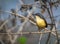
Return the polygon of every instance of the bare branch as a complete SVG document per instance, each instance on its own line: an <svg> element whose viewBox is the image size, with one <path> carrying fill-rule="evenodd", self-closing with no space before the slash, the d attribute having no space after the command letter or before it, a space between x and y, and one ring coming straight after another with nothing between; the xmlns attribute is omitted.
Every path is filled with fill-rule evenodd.
<svg viewBox="0 0 60 44"><path fill-rule="evenodd" d="M25 32L13 33L8 33L11 34L16 35L20 35L21 33L24 34L31 34L29 33L34 34L43 34L51 32L56 32L54 31L46 31L42 32ZM7 33L0 33L1 34L9 34Z"/></svg>

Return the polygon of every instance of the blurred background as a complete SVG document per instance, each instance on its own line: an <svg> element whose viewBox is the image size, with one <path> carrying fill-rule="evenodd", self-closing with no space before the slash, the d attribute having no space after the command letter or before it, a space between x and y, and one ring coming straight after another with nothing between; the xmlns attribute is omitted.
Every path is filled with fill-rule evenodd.
<svg viewBox="0 0 60 44"><path fill-rule="evenodd" d="M42 0L0 0L0 44L21 44L20 40L18 43L17 39L21 40L18 38L23 37L21 38L25 37L26 41L26 43L24 44L60 44L59 41L60 43L60 0L44 0L46 1ZM28 16L31 14L35 14L36 13L41 13L45 18L47 22L51 24L51 22L56 25L50 25L46 28L49 30L55 30L55 32L51 32L49 36L49 33L44 33L44 30L40 31L45 34L42 34L41 40L39 40L41 35L38 33L30 33L33 32L38 32L38 27L36 26L34 20L33 22L34 17L33 19L34 15ZM26 7L23 5L28 5ZM49 7L49 12L48 11L47 7L48 9ZM45 8L46 5L47 8ZM25 40L23 39L22 39L23 41ZM51 19L53 19L54 17L54 20ZM50 12L50 14L48 13ZM50 17L51 15L51 18ZM26 33L23 33L24 32Z"/></svg>

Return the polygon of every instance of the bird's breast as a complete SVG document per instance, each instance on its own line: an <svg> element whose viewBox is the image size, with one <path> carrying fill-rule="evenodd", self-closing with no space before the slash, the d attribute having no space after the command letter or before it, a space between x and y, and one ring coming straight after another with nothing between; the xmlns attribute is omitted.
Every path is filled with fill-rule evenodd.
<svg viewBox="0 0 60 44"><path fill-rule="evenodd" d="M44 20L44 19L37 18L36 21L37 25L41 28L45 28L46 24Z"/></svg>

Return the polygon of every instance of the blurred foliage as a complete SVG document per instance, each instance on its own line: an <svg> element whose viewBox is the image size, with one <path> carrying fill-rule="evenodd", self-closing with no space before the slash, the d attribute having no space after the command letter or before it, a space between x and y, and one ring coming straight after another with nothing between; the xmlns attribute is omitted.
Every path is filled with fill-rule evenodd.
<svg viewBox="0 0 60 44"><path fill-rule="evenodd" d="M26 44L27 40L27 38L23 36L22 36L16 40L21 44Z"/></svg>

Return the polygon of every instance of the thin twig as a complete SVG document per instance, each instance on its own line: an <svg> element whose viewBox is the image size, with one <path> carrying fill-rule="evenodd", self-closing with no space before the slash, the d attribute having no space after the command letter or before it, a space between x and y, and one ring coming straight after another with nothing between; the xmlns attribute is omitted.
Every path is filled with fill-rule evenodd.
<svg viewBox="0 0 60 44"><path fill-rule="evenodd" d="M53 14L52 7L50 7L50 8L52 15L53 21L55 25L54 25L56 32L55 30L57 39L57 44L59 44L59 40L57 30L54 17Z"/></svg>
<svg viewBox="0 0 60 44"><path fill-rule="evenodd" d="M13 33L8 33L11 34L16 35L20 35L21 33L24 34L31 34L29 33L34 34L43 34L51 32L56 32L54 31L46 31L42 32L25 32ZM9 34L7 33L0 33L0 35L3 34Z"/></svg>
<svg viewBox="0 0 60 44"><path fill-rule="evenodd" d="M8 33L11 33L7 30L7 26L5 24L6 31L9 38L10 42L12 42L12 36Z"/></svg>
<svg viewBox="0 0 60 44"><path fill-rule="evenodd" d="M39 41L39 43L37 44L41 44L41 41L43 34L40 34Z"/></svg>
<svg viewBox="0 0 60 44"><path fill-rule="evenodd" d="M0 42L3 44L4 44L4 43L1 39Z"/></svg>
<svg viewBox="0 0 60 44"><path fill-rule="evenodd" d="M13 19L11 18L9 19L8 19L5 21L4 22L0 27L0 31L6 23L10 21L9 20Z"/></svg>
<svg viewBox="0 0 60 44"><path fill-rule="evenodd" d="M51 25L52 23L53 24L53 20L51 16L51 14L49 10L49 8L47 8L47 10L49 14L49 16L51 20ZM51 32L50 32L47 39L46 44L48 44L50 38ZM54 26L52 24L50 30L52 31L53 27Z"/></svg>
<svg viewBox="0 0 60 44"><path fill-rule="evenodd" d="M0 10L2 12L4 12L12 14L20 18L25 19L27 18L23 16L18 14L13 13L8 11L4 11ZM28 18L31 23L35 25L37 24L35 23L34 22L34 21L29 18Z"/></svg>
<svg viewBox="0 0 60 44"><path fill-rule="evenodd" d="M52 21L51 19L52 23L56 24L55 23L55 20L53 15L52 6L50 4L51 15L52 13L51 17L52 15ZM56 25L54 25L55 27L56 32L55 30L56 33L57 41L57 44L59 44L58 33L57 35ZM50 39L51 34L49 35L48 39L49 37ZM48 40L47 44L48 44L49 40L49 39ZM51 3L51 0L50 1ZM51 30L52 30L52 29L51 28Z"/></svg>
<svg viewBox="0 0 60 44"><path fill-rule="evenodd" d="M22 32L20 31L22 31L23 28L25 24L28 20L28 19L31 15L31 13L29 13L29 14L25 20L22 24L17 32L18 33L20 33L21 32L22 35ZM15 39L11 42L14 44L16 39L17 39L18 36L17 35L13 38Z"/></svg>
<svg viewBox="0 0 60 44"><path fill-rule="evenodd" d="M17 25L13 27L12 26L9 30L8 28L9 33L10 31L15 29L17 26Z"/></svg>

